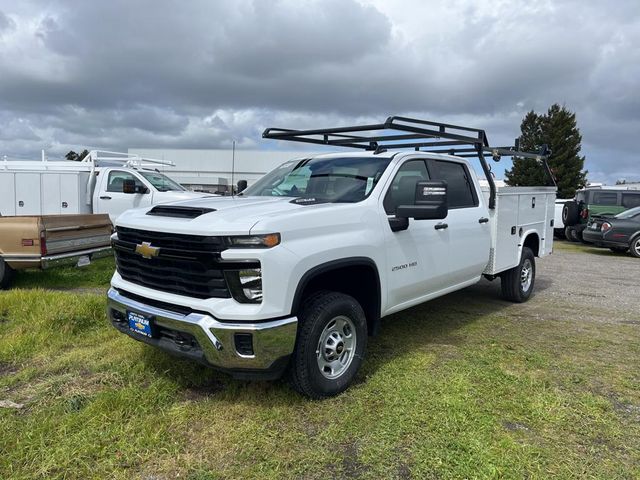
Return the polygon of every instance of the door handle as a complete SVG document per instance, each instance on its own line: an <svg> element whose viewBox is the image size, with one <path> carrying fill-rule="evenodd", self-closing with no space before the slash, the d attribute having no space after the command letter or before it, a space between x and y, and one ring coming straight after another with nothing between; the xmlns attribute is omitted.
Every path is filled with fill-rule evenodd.
<svg viewBox="0 0 640 480"><path fill-rule="evenodd" d="M439 223L437 224L433 227L437 230L447 229L448 228L448 224L444 223Z"/></svg>
<svg viewBox="0 0 640 480"><path fill-rule="evenodd" d="M480 224L487 223L489 222L489 218L483 217L478 220L478 221Z"/></svg>
<svg viewBox="0 0 640 480"><path fill-rule="evenodd" d="M100 196L99 198L103 200L109 200L113 198L110 196Z"/></svg>

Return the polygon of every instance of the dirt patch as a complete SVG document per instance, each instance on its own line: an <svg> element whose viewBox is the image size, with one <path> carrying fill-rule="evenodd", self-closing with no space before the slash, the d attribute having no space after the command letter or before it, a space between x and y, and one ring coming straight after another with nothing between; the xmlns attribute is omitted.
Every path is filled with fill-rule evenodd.
<svg viewBox="0 0 640 480"><path fill-rule="evenodd" d="M343 452L342 467L342 476L345 478L359 478L366 470L366 466L359 461L359 450L356 442L353 441L342 445Z"/></svg>
<svg viewBox="0 0 640 480"><path fill-rule="evenodd" d="M14 375L20 371L20 368L12 364L5 362L0 362L0 377Z"/></svg>
<svg viewBox="0 0 640 480"><path fill-rule="evenodd" d="M202 385L195 385L186 387L182 392L183 399L189 401L197 401L208 398L218 393L222 392L225 388L225 384L221 380L214 379Z"/></svg>

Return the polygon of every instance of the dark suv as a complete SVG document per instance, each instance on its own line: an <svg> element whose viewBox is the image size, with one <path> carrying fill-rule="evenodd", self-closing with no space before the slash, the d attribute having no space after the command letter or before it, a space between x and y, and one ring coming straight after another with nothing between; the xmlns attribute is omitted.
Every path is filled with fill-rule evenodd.
<svg viewBox="0 0 640 480"><path fill-rule="evenodd" d="M612 216L634 207L640 206L640 190L633 190L628 187L592 187L577 191L575 199L565 203L562 216L565 227L566 238L570 241L583 241L583 232L590 220L592 215L605 216Z"/></svg>

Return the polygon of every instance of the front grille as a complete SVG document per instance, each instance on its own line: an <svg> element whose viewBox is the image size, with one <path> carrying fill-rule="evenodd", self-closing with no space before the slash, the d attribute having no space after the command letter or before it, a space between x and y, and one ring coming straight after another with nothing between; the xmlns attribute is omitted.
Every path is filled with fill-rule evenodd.
<svg viewBox="0 0 640 480"><path fill-rule="evenodd" d="M219 254L224 248L223 240L219 237L213 237L156 232L118 227L117 236L113 243L116 259L117 270L124 280L153 289L170 293L198 298L231 298L223 273L224 268L233 268L234 264L222 261ZM136 252L136 247L144 242L159 249L156 257L146 258Z"/></svg>

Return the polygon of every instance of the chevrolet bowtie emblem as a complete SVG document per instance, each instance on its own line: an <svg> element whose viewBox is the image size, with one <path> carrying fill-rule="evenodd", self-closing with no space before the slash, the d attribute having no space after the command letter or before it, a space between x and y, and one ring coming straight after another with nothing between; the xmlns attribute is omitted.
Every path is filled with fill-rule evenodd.
<svg viewBox="0 0 640 480"><path fill-rule="evenodd" d="M135 252L140 255L144 258L150 259L154 257L157 257L160 251L160 248L154 247L148 242L143 242L140 244L136 245Z"/></svg>

